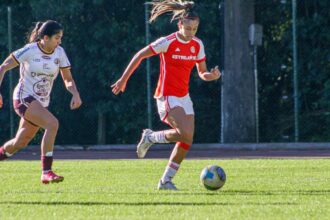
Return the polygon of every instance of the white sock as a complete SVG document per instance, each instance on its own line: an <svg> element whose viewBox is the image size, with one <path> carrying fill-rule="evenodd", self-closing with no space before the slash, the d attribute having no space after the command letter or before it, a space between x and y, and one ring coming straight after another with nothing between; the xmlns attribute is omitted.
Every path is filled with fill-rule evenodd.
<svg viewBox="0 0 330 220"><path fill-rule="evenodd" d="M165 171L161 179L162 183L165 183L172 180L172 179L178 170L180 166L181 165L174 162L170 161L166 167Z"/></svg>
<svg viewBox="0 0 330 220"><path fill-rule="evenodd" d="M155 132L152 132L149 137L149 140L153 143L170 143L167 139L166 141L165 132L166 131L159 131Z"/></svg>
<svg viewBox="0 0 330 220"><path fill-rule="evenodd" d="M8 157L10 157L14 154L11 154L6 151L5 150L5 155Z"/></svg>
<svg viewBox="0 0 330 220"><path fill-rule="evenodd" d="M48 152L44 155L47 157L52 157L53 156L53 152L51 151L52 152Z"/></svg>

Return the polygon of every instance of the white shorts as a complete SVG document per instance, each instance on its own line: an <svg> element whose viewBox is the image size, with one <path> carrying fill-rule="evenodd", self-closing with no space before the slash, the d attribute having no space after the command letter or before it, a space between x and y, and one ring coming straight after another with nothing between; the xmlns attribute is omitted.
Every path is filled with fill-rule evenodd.
<svg viewBox="0 0 330 220"><path fill-rule="evenodd" d="M162 121L166 122L167 117L170 110L178 106L183 108L187 116L188 115L194 115L193 103L192 102L188 93L187 95L183 97L169 96L163 96L159 98L156 99L157 101L158 112L160 117Z"/></svg>

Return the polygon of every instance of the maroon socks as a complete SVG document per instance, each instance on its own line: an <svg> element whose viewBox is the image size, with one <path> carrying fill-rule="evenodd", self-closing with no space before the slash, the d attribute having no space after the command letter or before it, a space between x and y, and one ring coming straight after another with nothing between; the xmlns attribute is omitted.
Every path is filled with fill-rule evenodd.
<svg viewBox="0 0 330 220"><path fill-rule="evenodd" d="M48 157L50 156L41 156L42 166L42 172L45 173L46 173L51 170L52 166L53 158L52 156Z"/></svg>

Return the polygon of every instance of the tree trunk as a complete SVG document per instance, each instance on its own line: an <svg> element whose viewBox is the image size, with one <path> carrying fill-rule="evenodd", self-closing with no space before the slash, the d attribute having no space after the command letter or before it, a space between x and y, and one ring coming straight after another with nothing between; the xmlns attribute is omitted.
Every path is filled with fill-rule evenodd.
<svg viewBox="0 0 330 220"><path fill-rule="evenodd" d="M254 21L254 0L225 0L225 9L224 18L225 36L224 49L225 53L224 60L223 91L223 127L223 143L255 142L256 138L255 108L254 85L254 81L252 53L252 48L249 44L249 27Z"/></svg>

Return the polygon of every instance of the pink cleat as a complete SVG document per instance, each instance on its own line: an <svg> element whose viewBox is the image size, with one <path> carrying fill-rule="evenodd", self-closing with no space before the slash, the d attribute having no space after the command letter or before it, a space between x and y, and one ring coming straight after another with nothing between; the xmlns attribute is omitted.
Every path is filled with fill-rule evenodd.
<svg viewBox="0 0 330 220"><path fill-rule="evenodd" d="M54 183L58 183L63 181L64 179L64 177L63 176L59 176L54 173L53 171L48 171L50 172L41 175L41 181L43 184Z"/></svg>

